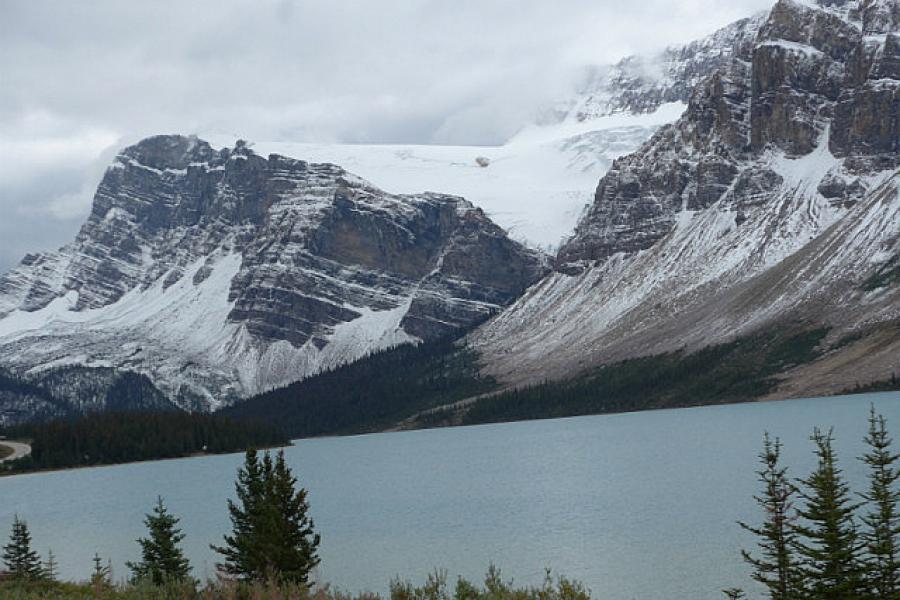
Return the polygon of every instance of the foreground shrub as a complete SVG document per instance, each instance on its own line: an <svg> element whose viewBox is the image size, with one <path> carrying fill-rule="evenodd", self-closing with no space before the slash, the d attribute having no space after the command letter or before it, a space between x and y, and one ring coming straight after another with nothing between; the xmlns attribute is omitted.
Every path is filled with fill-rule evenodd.
<svg viewBox="0 0 900 600"><path fill-rule="evenodd" d="M417 587L398 579L392 580L390 588L390 600L590 600L590 593L581 583L562 577L553 578L549 569L542 585L538 587L523 587L517 588L512 580L504 581L498 568L491 564L485 577L483 587L479 587L463 578L458 578L452 595L449 590L446 571L437 571L429 575L424 585Z"/></svg>
<svg viewBox="0 0 900 600"><path fill-rule="evenodd" d="M99 588L90 584L59 583L46 581L34 582L0 582L0 598L7 600L290 600L383 600L380 595L369 592L349 594L327 584L311 589L304 583L268 582L245 582L229 580L210 581L199 590L188 583L172 583L158 586L147 583L131 583ZM428 576L424 584L417 586L408 581L394 580L390 582L390 600L590 600L590 593L581 583L562 577L552 577L549 570L542 585L533 587L516 587L512 581L503 581L499 569L491 565L481 587L462 578L458 579L452 593L448 584L446 571L438 571Z"/></svg>

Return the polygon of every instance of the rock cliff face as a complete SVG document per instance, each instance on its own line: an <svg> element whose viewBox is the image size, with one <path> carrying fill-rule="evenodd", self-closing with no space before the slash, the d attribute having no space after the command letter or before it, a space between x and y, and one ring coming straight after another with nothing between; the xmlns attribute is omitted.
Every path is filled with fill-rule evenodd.
<svg viewBox="0 0 900 600"><path fill-rule="evenodd" d="M219 151L199 139L180 136L157 136L123 150L102 179L90 216L73 243L54 253L27 256L19 267L0 279L0 361L12 370L33 374L64 365L125 368L144 373L182 406L209 408L276 385L280 385L394 343L430 339L476 324L509 303L546 272L544 257L512 241L478 209L461 198L436 194L390 195L332 164L313 164L278 155L258 156L244 143Z"/></svg>
<svg viewBox="0 0 900 600"><path fill-rule="evenodd" d="M834 204L853 203L866 188L858 175L897 167L898 145L897 31L886 31L882 11L855 9L840 13L787 0L777 3L760 28L755 43L738 51L732 60L695 90L683 119L659 132L642 150L617 161L599 184L590 214L580 222L575 235L559 252L559 263L606 258L618 252L632 253L652 246L675 227L678 213L707 208L721 201L740 210L757 204L782 186L783 180L767 160L775 151L790 159L809 156L821 143L827 145L832 157L849 160L828 173L821 189ZM866 21L853 21L852 16L869 16Z"/></svg>
<svg viewBox="0 0 900 600"><path fill-rule="evenodd" d="M900 255L900 129L899 13L897 0L869 0L819 3L780 0L761 22L751 44L739 44L729 61L694 89L682 119L658 131L638 152L617 160L598 186L594 202L556 258L556 272L533 288L519 302L472 337L485 357L487 371L511 383L570 375L583 368L632 356L665 352L685 346L696 348L783 322L825 325L834 328L829 343L849 334L862 341L900 319L900 292L895 279L879 278ZM865 357L836 362L821 378L821 389L797 383L798 388L813 392L834 391L837 382L889 376L900 355L900 338L889 336ZM874 277L884 285L866 284Z"/></svg>

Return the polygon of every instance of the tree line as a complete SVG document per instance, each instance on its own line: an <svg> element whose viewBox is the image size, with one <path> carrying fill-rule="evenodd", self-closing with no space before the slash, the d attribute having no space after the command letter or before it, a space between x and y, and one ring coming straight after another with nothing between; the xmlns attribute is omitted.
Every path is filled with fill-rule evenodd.
<svg viewBox="0 0 900 600"><path fill-rule="evenodd" d="M92 598L114 600L380 600L379 595L367 591L352 595L313 580L313 571L319 563L318 549L321 539L310 516L306 490L299 486L281 451L274 454L247 451L235 482L236 500L227 501L233 531L223 537L223 544L210 546L222 559L216 564L221 577L202 586L191 574L191 567L181 548L184 535L179 527L179 519L170 513L161 497L144 519L148 536L139 538L140 560L126 563L131 573L129 584L113 584L110 564L95 553L93 571L87 585L62 584L56 581L58 567L51 551L44 563L31 546L31 537L26 522L15 517L9 543L3 549L2 559L7 569L6 582L0 577L0 593L21 600L60 600ZM512 580L504 580L499 569L491 564L481 586L459 576L452 590L448 585L446 571L435 570L420 587L396 577L390 581L390 600L591 600L590 592L579 582L546 572L543 583L537 586L516 587Z"/></svg>
<svg viewBox="0 0 900 600"><path fill-rule="evenodd" d="M274 454L249 450L235 480L235 498L227 503L232 528L219 545L209 545L221 557L216 566L220 578L203 586L192 575L192 568L181 546L185 536L179 526L179 518L170 513L160 496L144 520L147 535L136 540L140 550L140 560L125 563L130 572L129 583L116 586L112 579L111 563L94 554L92 573L87 584L78 585L58 583L58 566L51 550L45 562L32 547L32 539L26 522L15 516L9 541L3 548L2 559L7 571L0 579L0 593L20 600L93 598L132 600L379 600L379 596L365 591L354 596L313 581L314 570L320 561L318 550L321 539L310 516L307 493L286 463L283 450ZM452 590L447 586L447 572L435 570L420 587L395 577L390 583L390 600L590 600L590 592L579 582L546 572L542 585L531 587L515 587L512 581L503 580L499 569L491 564L481 587L460 576Z"/></svg>
<svg viewBox="0 0 900 600"><path fill-rule="evenodd" d="M744 401L765 395L777 385L776 374L791 366L807 363L820 355L816 349L829 331L823 328L767 332L690 352L682 351L628 360L596 368L580 376L562 381L551 381L494 394L499 387L495 379L479 374L478 353L451 337L417 345L405 345L378 352L353 362L223 408L222 414L238 418L258 418L281 425L292 437L373 432L407 420L419 427L513 421ZM480 396L461 411L452 406L455 402Z"/></svg>
<svg viewBox="0 0 900 600"><path fill-rule="evenodd" d="M782 442L765 434L757 474L761 489L754 497L764 516L759 524L739 524L757 538L757 549L741 553L752 570L751 574L772 600L900 600L900 455L894 450L885 418L871 407L865 439L867 450L859 459L869 469L865 489L854 492L846 480L833 447L833 432L814 429L811 439L818 464L808 476L794 480L782 460ZM306 593L312 585L311 574L319 563L318 548L321 540L310 517L307 495L286 463L283 451L261 453L250 449L236 475L234 500L227 501L232 530L213 549L222 559L216 566L223 576L236 582L287 584ZM178 586L171 598L196 598L198 582L191 577L191 567L180 546L184 536L178 527L179 519L168 511L161 497L144 519L148 535L137 540L141 550L141 560L128 563L133 583L155 587ZM3 549L2 559L13 582L28 584L53 582L58 568L51 552L44 562L33 549L26 521L15 517L9 542ZM481 600L507 598L546 600L588 600L583 588L562 583L548 592L507 590L509 595L491 595L491 570L483 591L460 579L456 600ZM395 600L450 600L444 582L437 576L420 588L392 582L391 597ZM100 590L112 587L110 568L95 554L91 585ZM723 590L730 599L746 598L744 589L732 588ZM302 597L294 595L259 596L248 593L245 597Z"/></svg>
<svg viewBox="0 0 900 600"><path fill-rule="evenodd" d="M259 395L223 409L220 413L235 418L255 418L278 424L293 437L309 437L327 434L346 434L376 431L392 425L423 410L450 403L495 389L495 382L478 374L476 351L458 345L453 337L416 345L408 344L377 352L355 362L337 367L304 380Z"/></svg>
<svg viewBox="0 0 900 600"><path fill-rule="evenodd" d="M770 331L689 352L684 349L664 354L629 359L590 370L578 377L557 381L548 381L478 398L460 411L453 408L422 413L417 422L424 427L452 424L468 425L486 423L564 417L747 401L768 394L777 384L776 375L789 367L813 361L819 354L817 347L828 333L828 329L794 329L777 332Z"/></svg>
<svg viewBox="0 0 900 600"><path fill-rule="evenodd" d="M97 412L82 417L31 423L11 428L5 432L10 438L31 439L31 455L2 466L12 472L57 468L74 467L180 457L198 453L226 453L253 447L282 446L290 442L278 426L252 419L239 421L222 415L203 413L188 413L179 411L147 412Z"/></svg>
<svg viewBox="0 0 900 600"><path fill-rule="evenodd" d="M782 461L780 440L765 435L758 474L761 490L755 499L765 517L759 525L740 524L756 537L758 547L755 552L743 551L743 557L752 568L752 578L761 584L771 600L900 600L900 498L898 460L900 456L893 450L885 419L872 407L866 439L867 451L860 459L868 468L867 489L854 493L845 479L833 447L833 432L816 429L811 436L818 465L806 478L792 479ZM723 590L729 598L737 599L746 597L742 589Z"/></svg>
<svg viewBox="0 0 900 600"><path fill-rule="evenodd" d="M92 367L66 366L45 371L26 380L0 368L0 398L7 398L1 419L10 425L63 418L75 418L94 411L175 411L180 410L152 382L146 375L108 367Z"/></svg>
<svg viewBox="0 0 900 600"><path fill-rule="evenodd" d="M248 450L237 475L235 486L237 500L227 500L233 532L224 536L222 545L210 545L222 558L217 567L220 573L241 582L270 582L310 587L310 575L319 562L318 549L320 538L310 517L306 490L299 485L281 450L273 455L267 451L262 456L255 450ZM181 597L189 597L199 583L191 575L191 566L181 547L184 535L178 525L180 520L169 512L160 496L144 520L148 535L137 540L140 550L141 560L126 563L131 573L131 583L177 590ZM26 521L15 516L9 541L3 549L2 560L6 569L6 577L19 584L51 583L56 580L58 567L51 551L45 562L32 547L31 537ZM97 589L112 588L111 568L95 553L91 585Z"/></svg>

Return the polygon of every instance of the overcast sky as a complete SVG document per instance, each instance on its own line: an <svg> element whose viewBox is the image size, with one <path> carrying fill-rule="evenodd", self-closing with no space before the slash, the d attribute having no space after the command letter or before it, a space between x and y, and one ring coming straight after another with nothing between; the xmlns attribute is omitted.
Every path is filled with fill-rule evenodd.
<svg viewBox="0 0 900 600"><path fill-rule="evenodd" d="M427 0L292 1L208 0L82 1L0 0L0 272L12 266L25 252L56 247L70 240L88 211L95 186L116 149L147 134L211 132L234 134L250 140L499 144L532 119L538 107L566 93L583 66L610 63L627 54L649 52L671 44L689 41L769 6L773 0Z"/></svg>

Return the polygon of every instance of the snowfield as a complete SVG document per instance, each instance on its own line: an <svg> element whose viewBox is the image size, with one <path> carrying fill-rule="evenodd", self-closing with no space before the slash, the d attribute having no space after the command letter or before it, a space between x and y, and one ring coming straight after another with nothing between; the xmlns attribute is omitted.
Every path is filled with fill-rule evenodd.
<svg viewBox="0 0 900 600"><path fill-rule="evenodd" d="M661 126L677 119L686 107L682 102L666 103L650 114L619 113L583 121L570 117L557 124L528 126L502 146L381 145L325 144L256 141L248 144L259 155L278 154L316 163L334 163L391 193L404 194L432 192L462 196L483 210L495 222L508 231L513 239L548 252L555 250L572 231L584 209L592 201L597 182L616 158L633 152ZM213 133L199 135L214 146L233 147L236 137Z"/></svg>

